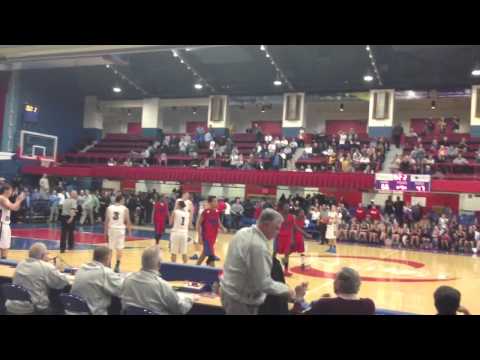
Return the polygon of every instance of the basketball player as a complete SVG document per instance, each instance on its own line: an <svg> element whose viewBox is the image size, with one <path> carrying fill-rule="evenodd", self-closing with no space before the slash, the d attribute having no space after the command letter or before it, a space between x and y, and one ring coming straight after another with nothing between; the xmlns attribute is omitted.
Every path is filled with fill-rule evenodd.
<svg viewBox="0 0 480 360"><path fill-rule="evenodd" d="M196 228L198 233L199 242L204 246L200 257L196 265L202 265L203 261L207 258L207 266L214 267L216 258L215 253L215 245L219 228L224 232L227 232L220 221L220 212L217 207L218 203L216 196L209 196L205 209L198 219Z"/></svg>
<svg viewBox="0 0 480 360"><path fill-rule="evenodd" d="M172 263L176 263L177 255L181 254L184 265L188 262L187 254L188 246L188 235L190 220L188 211L186 210L186 206L185 202L181 200L177 204L177 208L173 212L170 218L170 226L172 226L170 234L170 245L171 259Z"/></svg>
<svg viewBox="0 0 480 360"><path fill-rule="evenodd" d="M293 274L288 271L289 265L289 257L293 250L295 250L295 232L299 232L307 237L311 237L307 234L302 229L297 226L295 216L290 213L290 207L288 203L284 203L279 210L284 219L279 232L277 240L274 245L276 245L275 254L280 254L284 255L283 261L284 267L284 277L291 277Z"/></svg>
<svg viewBox="0 0 480 360"><path fill-rule="evenodd" d="M19 211L21 204L25 198L25 194L23 192L19 195L14 203L10 202L9 198L11 197L13 191L11 186L6 183L0 184L0 253L1 259L6 259L8 255L8 250L11 245L10 215L11 211Z"/></svg>
<svg viewBox="0 0 480 360"><path fill-rule="evenodd" d="M105 230L105 235L108 240L108 244L111 249L116 251L116 263L114 271L118 273L120 272L120 263L125 245L126 229L128 229L129 236L131 236L132 229L131 224L129 210L124 204L124 196L120 194L115 197L115 203L109 206L106 211Z"/></svg>
<svg viewBox="0 0 480 360"><path fill-rule="evenodd" d="M336 253L336 245L338 229L338 225L341 220L341 214L337 210L336 206L332 205L330 210L328 214L329 220L327 227L326 237L328 241L329 248L326 252Z"/></svg>
<svg viewBox="0 0 480 360"><path fill-rule="evenodd" d="M155 202L154 209L154 214L153 216L155 228L155 235L156 245L158 245L165 231L165 226L166 220L169 216L168 202L165 195L160 195L159 199Z"/></svg>

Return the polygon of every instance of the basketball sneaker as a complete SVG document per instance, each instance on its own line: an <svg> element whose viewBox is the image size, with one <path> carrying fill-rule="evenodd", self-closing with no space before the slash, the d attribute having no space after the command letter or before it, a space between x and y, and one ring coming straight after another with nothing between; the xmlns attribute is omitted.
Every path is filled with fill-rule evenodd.
<svg viewBox="0 0 480 360"><path fill-rule="evenodd" d="M284 271L284 276L286 277L290 277L294 275L287 270Z"/></svg>
<svg viewBox="0 0 480 360"><path fill-rule="evenodd" d="M196 254L195 254L189 258L191 259L189 260L198 260L199 258L200 257Z"/></svg>

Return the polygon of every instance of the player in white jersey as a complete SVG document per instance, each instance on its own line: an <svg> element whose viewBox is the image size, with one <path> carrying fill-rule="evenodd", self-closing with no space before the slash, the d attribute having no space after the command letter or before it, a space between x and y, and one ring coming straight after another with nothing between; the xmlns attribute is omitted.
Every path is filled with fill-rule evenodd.
<svg viewBox="0 0 480 360"><path fill-rule="evenodd" d="M121 194L116 196L114 204L110 205L107 209L105 219L105 236L108 240L108 245L111 249L116 251L116 259L115 272L120 272L120 263L122 256L123 250L125 246L126 230L128 230L128 235L131 236L132 229L130 219L129 210L124 204L124 198Z"/></svg>
<svg viewBox="0 0 480 360"><path fill-rule="evenodd" d="M8 184L4 183L0 185L0 255L2 259L6 259L8 254L8 250L11 245L10 215L11 211L18 211L20 208L22 202L25 198L25 194L23 192L19 194L14 204L9 199L12 195L13 191L12 187Z"/></svg>
<svg viewBox="0 0 480 360"><path fill-rule="evenodd" d="M170 218L170 226L172 226L170 233L170 244L171 260L174 264L176 261L177 255L181 254L183 262L186 264L188 260L187 256L188 248L188 234L190 226L190 215L187 209L184 201L180 200L177 204L177 207L172 214Z"/></svg>

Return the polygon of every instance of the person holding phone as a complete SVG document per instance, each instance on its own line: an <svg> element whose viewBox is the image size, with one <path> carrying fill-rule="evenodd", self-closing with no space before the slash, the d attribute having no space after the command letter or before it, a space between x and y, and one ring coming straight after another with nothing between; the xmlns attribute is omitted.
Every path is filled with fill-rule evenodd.
<svg viewBox="0 0 480 360"><path fill-rule="evenodd" d="M22 203L25 198L25 194L23 192L19 195L13 204L9 199L12 195L13 191L12 186L4 182L0 187L0 255L1 259L6 259L8 255L8 249L10 249L11 243L11 234L10 223L11 211L18 211L20 208Z"/></svg>

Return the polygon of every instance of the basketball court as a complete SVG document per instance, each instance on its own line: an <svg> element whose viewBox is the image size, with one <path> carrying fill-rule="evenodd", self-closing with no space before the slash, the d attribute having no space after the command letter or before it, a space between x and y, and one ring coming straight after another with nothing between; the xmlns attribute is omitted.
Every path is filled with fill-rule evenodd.
<svg viewBox="0 0 480 360"><path fill-rule="evenodd" d="M427 252L411 251L342 244L338 246L337 255L325 254L326 247L311 241L306 243L306 262L308 266L303 272L300 266L300 256L291 255L291 271L295 274L286 281L292 287L304 282L309 282L307 300L312 301L328 293L332 294L334 274L344 266L351 267L359 271L362 281L360 296L374 299L377 308L409 313L431 315L435 314L432 295L436 288L443 285L453 286L461 291L463 304L473 313L480 313L480 305L478 301L480 270L479 259L475 257ZM44 242L53 254L58 254L60 232L58 226L32 225L19 225L14 228L12 246L9 257L13 260L24 260L27 256L28 248L36 241ZM77 267L91 260L93 247L104 244L103 227L84 226L82 231L76 230L76 251L64 253L61 257L67 266ZM122 272L134 272L140 269L141 254L144 248L154 245L153 230L144 227L136 228L126 246L121 268ZM222 267L232 234L221 234L217 243L217 252L221 260L216 266ZM168 237L167 233L161 243L163 261L168 262L170 258ZM214 304L220 306L220 302L218 298L210 300ZM193 249L191 245L189 255L193 255Z"/></svg>

